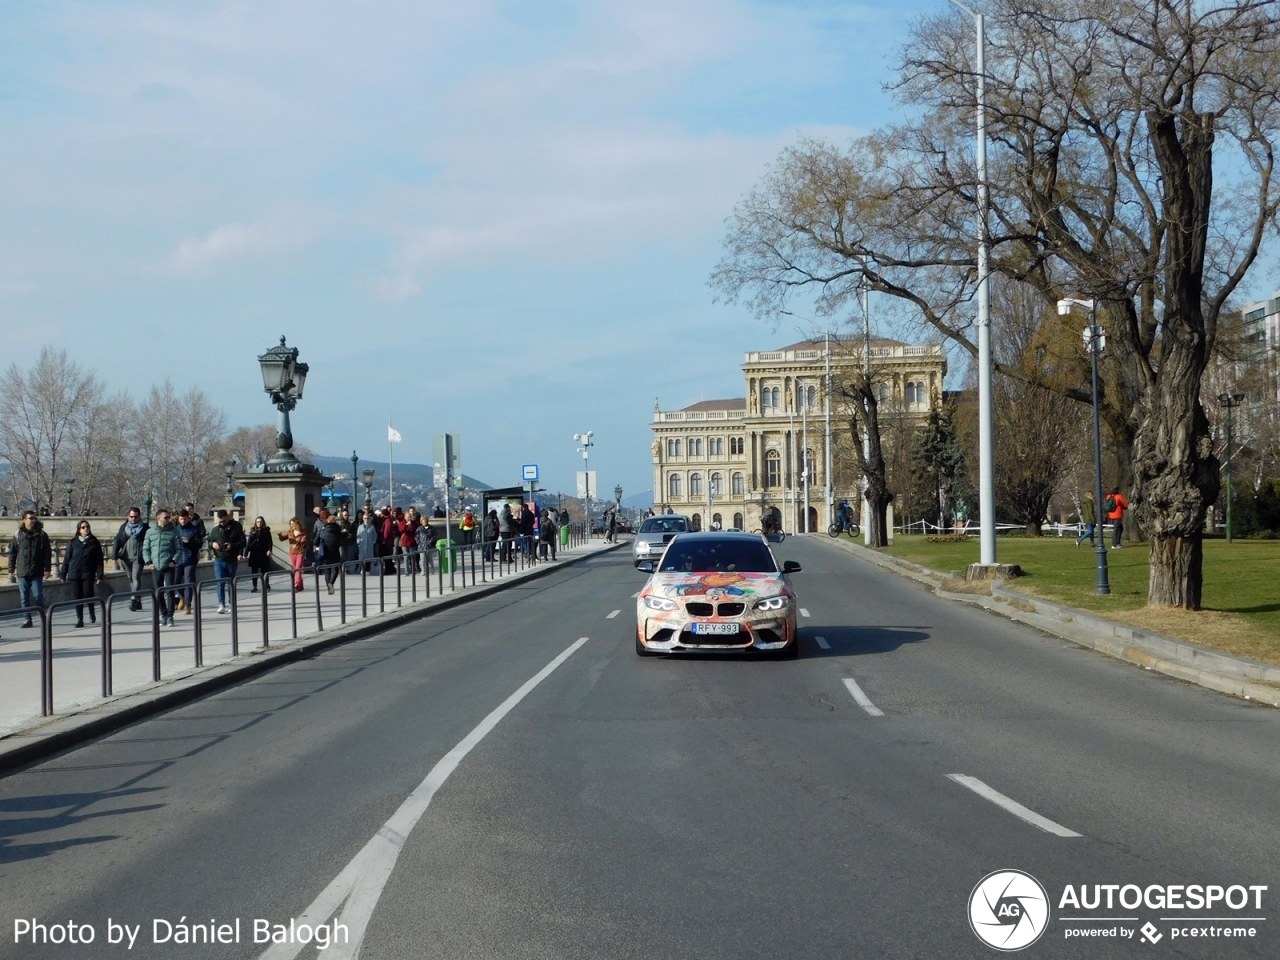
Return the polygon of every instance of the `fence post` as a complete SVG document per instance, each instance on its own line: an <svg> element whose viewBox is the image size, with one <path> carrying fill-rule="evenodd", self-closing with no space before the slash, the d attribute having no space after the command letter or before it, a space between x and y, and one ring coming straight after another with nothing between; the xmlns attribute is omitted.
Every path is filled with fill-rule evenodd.
<svg viewBox="0 0 1280 960"><path fill-rule="evenodd" d="M238 656L238 598L237 581L233 576L230 583L231 615L231 631L232 653L233 657Z"/></svg>
<svg viewBox="0 0 1280 960"><path fill-rule="evenodd" d="M262 638L262 647L266 649L269 645L269 617L268 598L269 588L268 581L272 571L263 570L261 574L262 585L261 606Z"/></svg>
<svg viewBox="0 0 1280 960"><path fill-rule="evenodd" d="M320 581L320 564L317 563L314 567L314 584L318 632L322 632L324 628L323 623L323 617L321 600Z"/></svg>
<svg viewBox="0 0 1280 960"><path fill-rule="evenodd" d="M155 579L161 579L161 585L157 588L153 586L152 595L152 634L153 648L152 652L153 682L159 682L161 677L161 648L160 625L160 598L163 594L164 590L162 575L156 575Z"/></svg>
<svg viewBox="0 0 1280 960"><path fill-rule="evenodd" d="M339 593L340 615L340 624L346 625L346 582L347 564L343 563L339 569Z"/></svg>
<svg viewBox="0 0 1280 960"><path fill-rule="evenodd" d="M290 571L291 576L289 588L291 603L291 626L293 639L297 639L297 592L298 594L297 584L293 578L293 570Z"/></svg>
<svg viewBox="0 0 1280 960"><path fill-rule="evenodd" d="M194 665L197 669L203 665L202 660L202 593L201 586L198 582L194 582L193 598L194 606L193 642L194 648Z"/></svg>

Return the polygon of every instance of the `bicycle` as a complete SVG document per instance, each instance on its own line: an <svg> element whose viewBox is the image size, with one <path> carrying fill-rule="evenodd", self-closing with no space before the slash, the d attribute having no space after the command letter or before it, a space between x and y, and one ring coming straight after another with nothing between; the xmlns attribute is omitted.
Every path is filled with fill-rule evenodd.
<svg viewBox="0 0 1280 960"><path fill-rule="evenodd" d="M837 538L842 532L847 534L850 538L855 538L859 536L860 532L859 526L856 522L850 521L846 523L842 521L838 520L828 526L828 535L832 538Z"/></svg>

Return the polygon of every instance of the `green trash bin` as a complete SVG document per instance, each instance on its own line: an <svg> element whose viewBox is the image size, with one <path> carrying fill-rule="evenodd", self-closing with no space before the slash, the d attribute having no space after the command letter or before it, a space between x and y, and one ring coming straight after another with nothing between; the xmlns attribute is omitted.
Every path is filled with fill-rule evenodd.
<svg viewBox="0 0 1280 960"><path fill-rule="evenodd" d="M458 561L455 541L442 539L437 542L436 546L439 556L440 571L445 574L453 573Z"/></svg>
<svg viewBox="0 0 1280 960"><path fill-rule="evenodd" d="M569 543L570 532L568 523L561 526L559 531L560 545L563 548L567 548Z"/></svg>

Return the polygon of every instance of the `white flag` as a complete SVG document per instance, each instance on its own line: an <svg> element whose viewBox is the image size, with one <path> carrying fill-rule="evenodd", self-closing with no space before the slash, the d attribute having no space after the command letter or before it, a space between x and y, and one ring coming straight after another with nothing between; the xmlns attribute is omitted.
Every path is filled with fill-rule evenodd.
<svg viewBox="0 0 1280 960"><path fill-rule="evenodd" d="M389 425L388 428L388 440L392 443L397 443L403 441L400 433Z"/></svg>

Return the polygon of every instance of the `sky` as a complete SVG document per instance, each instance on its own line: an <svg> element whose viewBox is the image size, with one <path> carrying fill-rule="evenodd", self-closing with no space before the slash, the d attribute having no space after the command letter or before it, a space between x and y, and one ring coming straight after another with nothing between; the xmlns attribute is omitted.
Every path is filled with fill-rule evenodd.
<svg viewBox="0 0 1280 960"><path fill-rule="evenodd" d="M882 85L913 17L945 1L872 5L738 0L614 2L330 2L8 2L0 31L0 361L29 365L45 345L60 347L115 388L140 396L167 377L180 389L198 386L226 411L230 427L274 421L254 358L285 334L312 369L292 424L298 442L327 455L385 459L388 416L403 436L396 461L430 462L432 433L461 433L464 472L497 486L518 483L521 463L540 463L544 487L570 490L581 463L572 434L594 430L591 465L605 489L620 483L626 497L651 487L650 427L655 397L665 409L742 393L741 355L798 340L795 329L772 329L740 307L716 303L707 278L720 257L725 218L783 148L805 133L841 143L896 117Z"/></svg>

